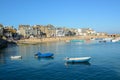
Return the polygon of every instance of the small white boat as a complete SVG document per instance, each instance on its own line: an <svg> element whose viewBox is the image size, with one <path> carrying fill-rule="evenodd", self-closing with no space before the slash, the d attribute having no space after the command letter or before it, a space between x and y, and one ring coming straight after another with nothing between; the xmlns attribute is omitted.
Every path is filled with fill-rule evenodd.
<svg viewBox="0 0 120 80"><path fill-rule="evenodd" d="M21 56L11 56L11 59L21 59L23 57Z"/></svg>
<svg viewBox="0 0 120 80"><path fill-rule="evenodd" d="M103 40L107 42L111 42L113 38L104 38Z"/></svg>
<svg viewBox="0 0 120 80"><path fill-rule="evenodd" d="M80 61L80 63L84 62L88 62L91 58L92 57L80 57L78 58L68 58L64 59L67 60L65 61L69 63L70 62L75 63L79 63Z"/></svg>
<svg viewBox="0 0 120 80"><path fill-rule="evenodd" d="M120 40L114 39L113 38L112 42L118 42Z"/></svg>

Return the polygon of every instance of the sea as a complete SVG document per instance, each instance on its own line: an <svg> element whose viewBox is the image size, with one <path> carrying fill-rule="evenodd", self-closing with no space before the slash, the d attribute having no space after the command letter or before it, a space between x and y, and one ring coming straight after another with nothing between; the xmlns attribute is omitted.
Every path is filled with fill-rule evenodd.
<svg viewBox="0 0 120 80"><path fill-rule="evenodd" d="M0 49L0 80L120 80L120 42L114 42L116 43L108 42L100 42L102 43L96 42L89 42L91 41L83 42L67 42L61 41L59 42L50 42L35 44L13 45L3 49ZM66 62L65 58L68 57L72 58L79 57L87 57L90 56L91 58L91 60L87 63L66 63ZM54 54L55 55L51 58L38 58L34 57L34 53L35 54L38 52L45 53L49 52ZM23 57L20 59L12 59L9 57L13 56L17 56L19 55Z"/></svg>

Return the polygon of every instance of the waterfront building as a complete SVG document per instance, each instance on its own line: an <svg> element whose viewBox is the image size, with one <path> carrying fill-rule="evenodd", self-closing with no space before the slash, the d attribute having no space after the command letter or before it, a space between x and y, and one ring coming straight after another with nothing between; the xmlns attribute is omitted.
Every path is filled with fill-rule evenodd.
<svg viewBox="0 0 120 80"><path fill-rule="evenodd" d="M35 37L40 38L44 37L43 36L44 33L45 35L45 27L42 25L35 25L33 26L32 27L32 33Z"/></svg>
<svg viewBox="0 0 120 80"><path fill-rule="evenodd" d="M97 32L96 35L99 36L107 36L108 34L104 32Z"/></svg>
<svg viewBox="0 0 120 80"><path fill-rule="evenodd" d="M46 26L44 27L46 27L45 29L46 33L45 31L47 37L55 37L56 29L53 25L49 24Z"/></svg>
<svg viewBox="0 0 120 80"><path fill-rule="evenodd" d="M63 28L56 28L56 32L55 36L59 36L60 37L65 36L65 30L64 32Z"/></svg>
<svg viewBox="0 0 120 80"><path fill-rule="evenodd" d="M48 28L42 25L32 25L34 26L26 25L19 25L19 29L17 30L19 30L19 34L22 35L23 35L24 38L30 38L30 36L37 37L38 38L42 38L44 35L45 37L47 32L46 31L47 29Z"/></svg>
<svg viewBox="0 0 120 80"><path fill-rule="evenodd" d="M56 30L56 36L65 36L65 34L63 30Z"/></svg>
<svg viewBox="0 0 120 80"><path fill-rule="evenodd" d="M72 28L68 28L62 27L64 28L56 28L56 36L75 36L76 34L76 29Z"/></svg>
<svg viewBox="0 0 120 80"><path fill-rule="evenodd" d="M54 26L49 24L49 25L44 26L42 25L36 25L32 26L32 34L36 36L34 37L40 38L47 37L51 37L55 35L55 27Z"/></svg>
<svg viewBox="0 0 120 80"><path fill-rule="evenodd" d="M79 28L81 29L77 29L77 35L85 36L90 35L95 35L96 33L97 32L90 28Z"/></svg>
<svg viewBox="0 0 120 80"><path fill-rule="evenodd" d="M18 31L19 29L19 34L23 36L24 38L28 38L31 34L31 29L30 25L19 25Z"/></svg>

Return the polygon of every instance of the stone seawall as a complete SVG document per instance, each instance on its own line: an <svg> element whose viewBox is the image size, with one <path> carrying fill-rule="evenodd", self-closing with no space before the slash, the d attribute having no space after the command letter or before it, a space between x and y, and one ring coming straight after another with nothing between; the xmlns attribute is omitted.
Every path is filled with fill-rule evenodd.
<svg viewBox="0 0 120 80"><path fill-rule="evenodd" d="M16 43L20 44L32 44L45 42L49 42L62 41L67 41L75 39L89 40L92 38L107 38L109 36L75 36L73 37L58 37L46 38L37 39L39 38L33 38L21 40L20 40Z"/></svg>

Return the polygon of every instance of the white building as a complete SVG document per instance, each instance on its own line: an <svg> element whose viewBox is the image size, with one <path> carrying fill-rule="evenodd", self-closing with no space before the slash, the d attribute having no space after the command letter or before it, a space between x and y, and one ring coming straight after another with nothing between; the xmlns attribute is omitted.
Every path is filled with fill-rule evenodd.
<svg viewBox="0 0 120 80"><path fill-rule="evenodd" d="M83 36L96 34L96 31L95 31L90 28L79 28L81 29L77 29L77 34L75 35L79 35Z"/></svg>
<svg viewBox="0 0 120 80"><path fill-rule="evenodd" d="M64 30L56 30L56 36L65 36L65 34Z"/></svg>

